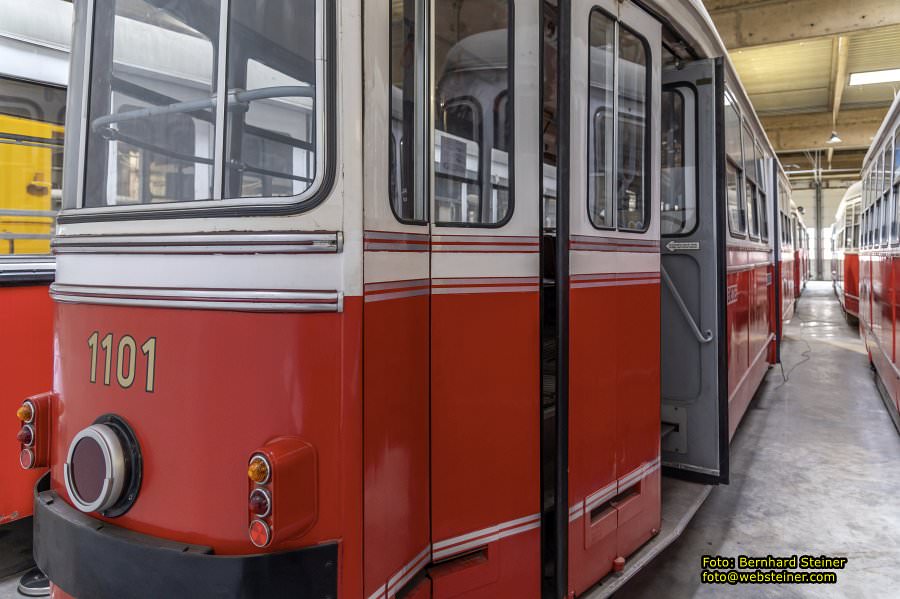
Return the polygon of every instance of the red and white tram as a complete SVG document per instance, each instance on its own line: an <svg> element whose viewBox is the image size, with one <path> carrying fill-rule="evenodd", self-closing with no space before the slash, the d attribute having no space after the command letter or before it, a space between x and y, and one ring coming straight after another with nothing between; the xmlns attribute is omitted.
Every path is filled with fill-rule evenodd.
<svg viewBox="0 0 900 599"><path fill-rule="evenodd" d="M77 3L64 207L57 230L56 369L53 392L35 397L36 464L51 467L36 489L36 556L62 597L296 596L361 598L548 597L583 595L660 530L661 470L708 483L728 482L728 444L777 351L780 218L789 188L708 15L699 0L530 2L205 0L88 0Z"/></svg>
<svg viewBox="0 0 900 599"><path fill-rule="evenodd" d="M859 247L860 222L862 211L861 204L862 182L852 185L847 191L838 208L832 230L832 257L831 268L834 291L848 320L857 321L859 317Z"/></svg>
<svg viewBox="0 0 900 599"><path fill-rule="evenodd" d="M14 416L24 397L49 388L52 383L53 347L53 307L47 291L54 276L54 261L50 254L50 241L54 228L54 219L61 200L62 158L72 4L56 0L41 1L42 8L53 9L52 14L43 14L27 3L2 0L0 30L0 414L0 448L4 457L0 464L0 579L20 571L30 565L33 489L43 470L24 471L19 464L18 453L22 440L27 442L29 433Z"/></svg>
<svg viewBox="0 0 900 599"><path fill-rule="evenodd" d="M900 255L898 255L900 220L898 213L898 198L900 194L900 96L894 101L871 146L863 164L861 233L859 243L859 322L860 332L866 344L870 359L878 375L879 386L886 405L896 425L900 430L900 360L897 353L898 321L895 298L900 284Z"/></svg>
<svg viewBox="0 0 900 599"><path fill-rule="evenodd" d="M791 224L793 228L794 250L794 294L798 300L810 279L810 244L808 231L803 220L801 210L792 204Z"/></svg>

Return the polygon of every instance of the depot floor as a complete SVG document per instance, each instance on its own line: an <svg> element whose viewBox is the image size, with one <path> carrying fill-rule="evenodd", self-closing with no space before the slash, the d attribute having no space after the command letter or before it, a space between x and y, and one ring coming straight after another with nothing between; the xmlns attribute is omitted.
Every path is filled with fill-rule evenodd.
<svg viewBox="0 0 900 599"><path fill-rule="evenodd" d="M654 597L682 598L719 596L742 597L898 597L900 575L900 439L875 388L862 343L853 327L846 324L828 283L811 283L800 300L796 317L787 327L782 361L789 380L783 383L781 368L771 369L767 381L732 441L731 484L715 488L686 529L684 534L614 596L618 599ZM713 587L700 584L700 557L705 554L733 557L738 555L781 556L795 554L849 557L836 586L783 586ZM19 599L13 579L0 582L0 599Z"/></svg>
<svg viewBox="0 0 900 599"><path fill-rule="evenodd" d="M783 362L790 379L784 385L780 368L772 369L732 441L731 485L715 487L682 536L615 594L616 599L655 597L684 598L721 596L736 597L899 597L900 591L900 438L877 392L863 346L854 327L847 326L829 283L810 283L799 302L797 314L785 331ZM730 557L805 554L849 557L836 585L715 587L700 584L700 557L705 554Z"/></svg>

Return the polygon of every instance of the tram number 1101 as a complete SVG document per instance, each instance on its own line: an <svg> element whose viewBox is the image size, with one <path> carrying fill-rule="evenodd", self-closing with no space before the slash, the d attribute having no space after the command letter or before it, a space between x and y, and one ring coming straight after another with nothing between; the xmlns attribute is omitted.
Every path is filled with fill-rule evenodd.
<svg viewBox="0 0 900 599"><path fill-rule="evenodd" d="M116 353L116 365L115 372L118 385L124 389L131 388L134 382L137 365L137 343L131 335L124 335L118 341ZM98 355L102 350L104 356L103 365L103 385L111 385L114 337L111 332L101 339L97 331L91 334L87 342L91 351L90 378L91 383L97 383ZM156 337L150 337L140 348L141 352L145 359L146 381L145 390L149 393L153 393L155 386L156 352L157 342Z"/></svg>

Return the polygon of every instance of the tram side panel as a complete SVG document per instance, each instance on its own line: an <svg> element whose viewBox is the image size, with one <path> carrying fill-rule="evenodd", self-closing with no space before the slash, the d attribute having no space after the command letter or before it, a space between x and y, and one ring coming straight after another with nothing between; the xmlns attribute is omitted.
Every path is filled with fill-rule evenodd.
<svg viewBox="0 0 900 599"><path fill-rule="evenodd" d="M50 387L52 381L53 309L46 284L17 286L0 286L0 330L2 334L0 341L0 379L2 386L0 393L0 405L5 416L0 419L0 440L5 457L0 474L3 490L0 494L0 527L32 515L34 483L44 474L44 470L23 470L18 461L20 446L17 436L21 425L13 416L24 399Z"/></svg>
<svg viewBox="0 0 900 599"><path fill-rule="evenodd" d="M627 557L660 530L660 331L659 176L661 67L659 23L632 5L616 7L614 3L577 1L564 8L572 11L571 133L569 276L569 407L568 424L569 592L578 596L611 571L615 557ZM621 137L618 149L612 134L616 129ZM615 69L621 74L616 88Z"/></svg>

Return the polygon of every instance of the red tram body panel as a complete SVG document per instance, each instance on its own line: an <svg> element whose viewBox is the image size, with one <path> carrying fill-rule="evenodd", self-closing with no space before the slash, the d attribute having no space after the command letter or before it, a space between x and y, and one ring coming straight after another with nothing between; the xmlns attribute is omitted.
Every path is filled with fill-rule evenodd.
<svg viewBox="0 0 900 599"><path fill-rule="evenodd" d="M14 416L23 399L51 386L53 369L53 308L46 284L0 286L0 327L4 341L0 346L0 378L3 382L1 404L5 417L0 419L0 434L4 451L3 466L0 473L4 491L0 496L0 526L31 516L33 505L32 491L43 470L23 470L19 463L20 443L16 437L21 425Z"/></svg>

